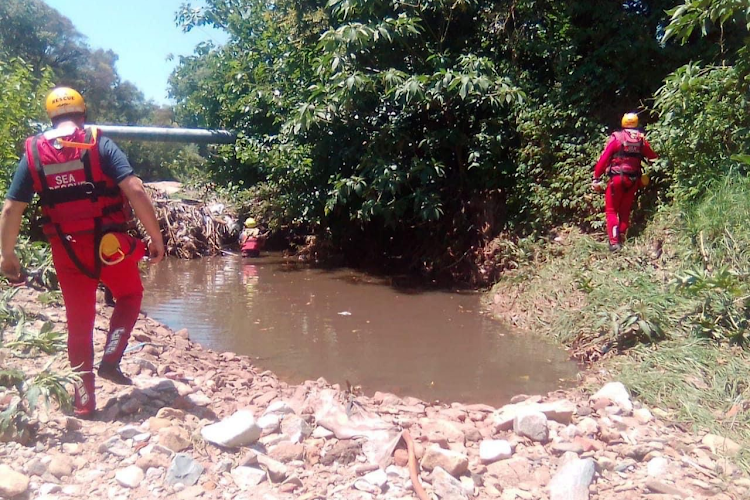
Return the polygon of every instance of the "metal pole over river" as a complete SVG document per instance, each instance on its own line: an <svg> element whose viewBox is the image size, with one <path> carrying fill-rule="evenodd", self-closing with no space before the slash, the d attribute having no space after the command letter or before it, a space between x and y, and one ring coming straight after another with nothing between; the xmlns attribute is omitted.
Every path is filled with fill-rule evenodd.
<svg viewBox="0 0 750 500"><path fill-rule="evenodd" d="M99 129L104 135L114 139L145 141L174 142L208 144L232 144L238 139L234 132L223 130L219 130L160 127L108 125L92 125Z"/></svg>

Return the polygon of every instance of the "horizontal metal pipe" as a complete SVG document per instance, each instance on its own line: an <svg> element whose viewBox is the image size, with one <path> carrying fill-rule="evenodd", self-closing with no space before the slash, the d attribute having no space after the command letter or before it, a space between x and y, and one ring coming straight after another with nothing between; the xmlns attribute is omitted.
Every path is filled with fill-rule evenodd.
<svg viewBox="0 0 750 500"><path fill-rule="evenodd" d="M224 130L193 129L185 128L134 126L98 125L91 125L96 127L105 135L114 139L120 139L140 141L181 142L187 143L220 144L233 144L236 140L236 134L232 132Z"/></svg>

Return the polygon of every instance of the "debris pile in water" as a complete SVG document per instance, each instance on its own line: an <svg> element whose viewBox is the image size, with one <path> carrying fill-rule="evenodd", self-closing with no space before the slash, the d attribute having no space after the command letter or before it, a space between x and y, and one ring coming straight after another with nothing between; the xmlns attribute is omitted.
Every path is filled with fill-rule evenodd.
<svg viewBox="0 0 750 500"><path fill-rule="evenodd" d="M219 254L222 250L222 245L231 240L236 240L239 229L235 218L228 213L226 207L219 203L212 203L208 204L198 201L186 199L170 199L165 192L146 186L153 201L164 239L167 254L185 259L189 259ZM142 236L147 234L141 223L138 221L138 229Z"/></svg>

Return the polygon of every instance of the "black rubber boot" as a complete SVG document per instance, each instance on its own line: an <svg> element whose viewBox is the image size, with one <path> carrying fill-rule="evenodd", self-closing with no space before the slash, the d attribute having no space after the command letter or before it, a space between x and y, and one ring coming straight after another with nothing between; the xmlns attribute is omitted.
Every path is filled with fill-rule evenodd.
<svg viewBox="0 0 750 500"><path fill-rule="evenodd" d="M610 252L617 252L621 250L622 246L620 243L616 243L618 244L609 244L609 248Z"/></svg>
<svg viewBox="0 0 750 500"><path fill-rule="evenodd" d="M98 376L111 382L120 385L132 385L132 380L123 373L118 365L109 365L101 362L98 372Z"/></svg>

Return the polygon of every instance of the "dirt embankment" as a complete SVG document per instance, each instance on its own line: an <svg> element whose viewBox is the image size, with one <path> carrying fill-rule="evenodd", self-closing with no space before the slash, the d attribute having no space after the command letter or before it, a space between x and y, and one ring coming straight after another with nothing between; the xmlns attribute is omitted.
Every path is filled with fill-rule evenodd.
<svg viewBox="0 0 750 500"><path fill-rule="evenodd" d="M188 331L174 332L149 318L140 317L130 344L139 348L126 354L122 368L134 378L134 386L115 386L106 381L97 381L98 415L94 420L77 420L54 409L38 416L40 430L30 444L0 443L0 497L60 499L98 498L305 499L382 499L415 498L402 431L407 430L415 440L421 480L431 498L573 499L708 498L719 500L748 498L750 484L730 459L739 450L717 436L689 433L665 420L665 416L633 402L620 384L607 384L595 398L580 388L538 396L519 396L501 409L485 405L439 404L382 393L366 396L320 380L290 386L269 372L258 369L248 357L214 352L190 341ZM53 321L62 331L64 312L60 306L40 306L35 290L24 290L13 300L30 314ZM49 360L48 356L17 357L6 351L5 364L23 369L28 375L39 371ZM96 321L96 354L100 354L110 309L102 305ZM0 392L0 412L13 400L14 392ZM581 383L604 384L599 375ZM65 367L64 355L53 366Z"/></svg>

